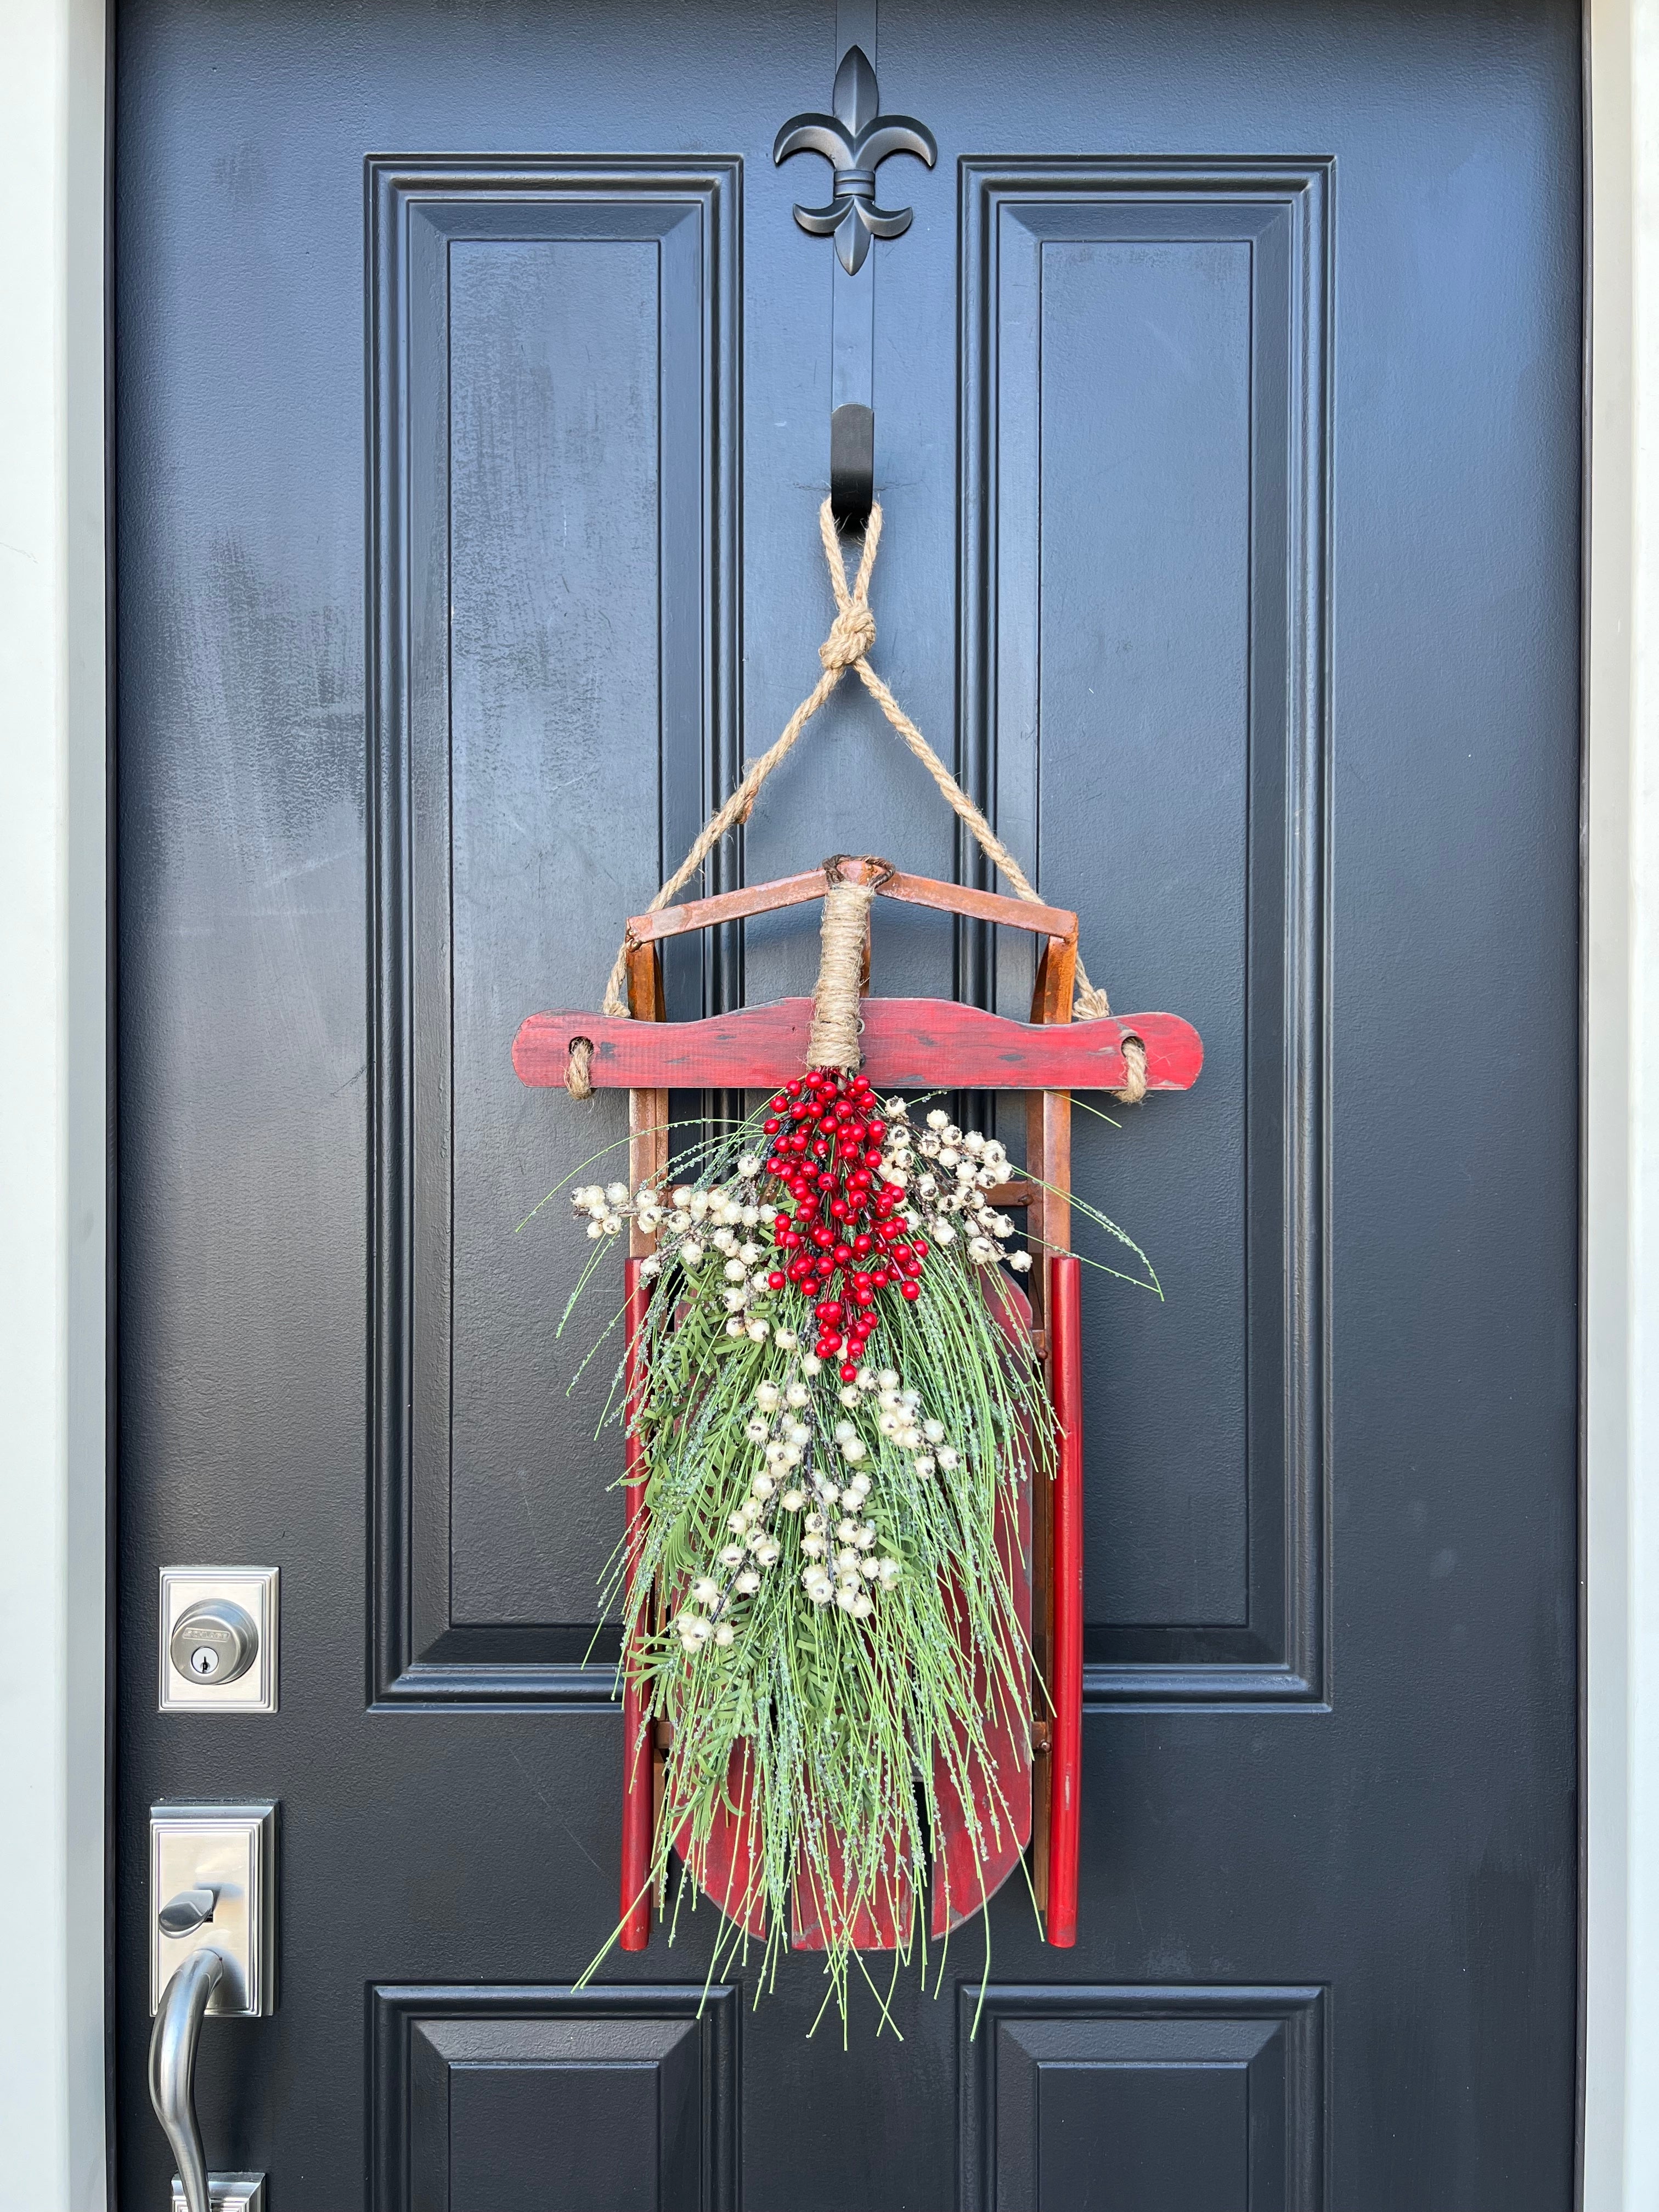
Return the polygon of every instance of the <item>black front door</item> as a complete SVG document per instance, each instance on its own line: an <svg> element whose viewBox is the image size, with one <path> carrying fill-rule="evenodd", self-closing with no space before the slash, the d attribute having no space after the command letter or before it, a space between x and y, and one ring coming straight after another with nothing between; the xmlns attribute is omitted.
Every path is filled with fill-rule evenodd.
<svg viewBox="0 0 1659 2212"><path fill-rule="evenodd" d="M889 3L857 11L887 106L933 129L938 167L895 158L878 185L915 223L872 254L872 327L790 207L830 197L823 163L771 164L778 125L828 100L844 22L828 0L309 6L298 0L134 0L119 12L117 139L121 1238L120 2157L124 2204L164 2204L169 2157L147 2104L149 1808L169 1799L279 1800L276 2011L204 2030L199 2097L210 2165L267 2172L269 2210L987 2212L1558 2212L1571 2201L1575 2026L1575 1174L1580 193L1577 21L1567 6ZM620 930L810 684L830 612L815 531L832 398L872 372L885 533L875 659L1050 898L1079 908L1088 963L1122 1007L1172 1007L1206 1037L1199 1089L1078 1127L1075 1180L1152 1254L1168 1300L1087 1278L1087 1697L1079 1945L1048 1950L1015 1887L977 1923L878 2042L873 2003L806 2040L823 1985L811 1956L708 1990L708 1912L571 1990L617 1921L621 1733L607 1667L581 1668L621 1511L586 1334L553 1336L578 1259L560 1206L514 1227L624 1116L517 1085L507 1052L527 1012L597 1002ZM970 866L931 787L852 685L770 787L722 879L757 881L851 849L945 877ZM273 1715L157 1711L158 1571L227 1561L281 1570L280 1705ZM910 909L881 916L873 988L1022 1007L1030 969ZM806 909L673 957L672 1014L805 988L817 918Z"/></svg>

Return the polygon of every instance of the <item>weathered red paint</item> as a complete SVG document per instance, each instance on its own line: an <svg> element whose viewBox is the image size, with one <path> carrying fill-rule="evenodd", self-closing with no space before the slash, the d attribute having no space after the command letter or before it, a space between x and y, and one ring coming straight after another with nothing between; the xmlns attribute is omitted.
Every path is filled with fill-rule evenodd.
<svg viewBox="0 0 1659 2212"><path fill-rule="evenodd" d="M1080 1263L1073 1255L1050 1258L1048 1280L1050 1340L1054 1410L1059 1431L1053 1527L1052 1577L1054 1708L1047 1941L1056 1948L1070 1948L1076 1942L1080 1830L1080 1765L1083 1663L1083 1496L1080 1308Z"/></svg>
<svg viewBox="0 0 1659 2212"><path fill-rule="evenodd" d="M880 1086L1097 1090L1121 1087L1126 1078L1121 1038L1135 1036L1146 1051L1148 1089L1155 1091L1190 1089L1203 1064L1202 1042L1189 1023L1165 1012L1151 1012L1036 1025L940 1000L872 999L863 1001L862 1073ZM687 1023L657 1023L577 1012L546 1012L528 1017L514 1042L514 1065L521 1082L532 1086L563 1087L571 1042L580 1036L593 1045L589 1079L595 1088L764 1088L802 1072L812 1003L801 997Z"/></svg>
<svg viewBox="0 0 1659 2212"><path fill-rule="evenodd" d="M749 1744L745 1739L734 1746L728 1765L726 1797L715 1806L708 1837L701 1848L693 1845L690 1822L684 1825L674 1844L700 1890L748 1935L759 1940L764 1933L763 1900L760 1889L761 1843L758 1818L753 1808Z"/></svg>
<svg viewBox="0 0 1659 2212"><path fill-rule="evenodd" d="M653 1910L648 1887L653 1832L653 1750L652 1725L639 1687L630 1674L624 1680L623 1728L624 1779L621 1862L621 1948L635 1952L647 1948ZM642 1334L649 1295L637 1258L625 1262L626 1330L625 1361L627 1417L624 1500L627 1583L632 1590L646 1528L644 1455L633 1424L643 1385Z"/></svg>
<svg viewBox="0 0 1659 2212"><path fill-rule="evenodd" d="M986 1753L973 1759L958 1742L957 1753L969 1765L975 1817L971 1823L945 1757L936 1753L933 1777L939 1825L933 1846L932 1934L939 1939L978 1911L1018 1869L1032 1829L1032 1716L1030 1692L1014 1707L1001 1684L994 1693L981 1664L976 1674L976 1688L986 1711ZM1012 1500L1005 1492L999 1498L997 1550L1012 1588L1024 1651L1010 1655L1015 1674L1029 1676L1033 1602L1032 1573L1033 1482L1048 1479L1034 1472L1032 1454L1021 1438L1018 1446L1018 1488ZM1007 1278L994 1275L987 1288L994 1317L1011 1340L1029 1346L1032 1322L1029 1298ZM957 1592L947 1590L947 1603L954 1617L957 1610Z"/></svg>

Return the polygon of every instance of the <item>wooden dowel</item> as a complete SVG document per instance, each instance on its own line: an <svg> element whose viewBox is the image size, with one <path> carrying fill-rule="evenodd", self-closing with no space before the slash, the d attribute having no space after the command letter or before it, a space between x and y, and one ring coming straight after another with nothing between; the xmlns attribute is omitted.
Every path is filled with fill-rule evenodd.
<svg viewBox="0 0 1659 2212"><path fill-rule="evenodd" d="M991 1188L984 1194L984 1201L995 1207L1006 1208L1027 1208L1039 1202L1041 1194L1036 1184L1024 1177L1017 1177Z"/></svg>
<svg viewBox="0 0 1659 2212"><path fill-rule="evenodd" d="M666 1088L629 1087L629 1190L635 1193L642 1182L659 1183L665 1179L669 1162L668 1094ZM654 945L632 949L628 960L628 988L633 1022L653 1025L664 1024L665 1012L660 956ZM645 1233L630 1219L629 1251L635 1260L644 1257L656 1250L656 1235Z"/></svg>

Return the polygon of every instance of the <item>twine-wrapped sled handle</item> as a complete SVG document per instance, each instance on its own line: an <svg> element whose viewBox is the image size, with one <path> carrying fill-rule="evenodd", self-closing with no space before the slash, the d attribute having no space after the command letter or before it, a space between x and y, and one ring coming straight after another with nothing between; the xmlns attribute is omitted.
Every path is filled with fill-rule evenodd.
<svg viewBox="0 0 1659 2212"><path fill-rule="evenodd" d="M820 537L837 611L819 653L823 672L770 748L750 765L728 799L711 815L680 865L652 900L647 912L656 913L669 904L692 878L720 837L748 819L763 782L781 763L851 666L879 706L890 727L920 762L982 851L1023 900L1042 903L1018 863L869 663L877 629L867 594L883 526L879 502L872 508L855 574L850 586L829 498L819 509ZM835 955L839 978L851 942L856 1001L864 927L873 888L836 879L827 887L822 957ZM822 1040L816 1011L808 1064L821 1066L855 1066L858 1054L855 1016L849 1039L846 1016L830 1013ZM1107 994L1091 983L1080 957L1075 967L1074 1016L1080 1020L1108 1016L1111 1011ZM1127 1081L1115 1095L1124 1103L1139 1103L1147 1091L1146 1054L1138 1039L1124 1039ZM629 945L624 939L607 983L603 1008L607 1016L626 1017L630 1012L625 994ZM572 1054L570 1086L574 1095L586 1095L586 1073ZM833 986L826 996L845 1002L845 992ZM825 985L822 968L815 1008Z"/></svg>
<svg viewBox="0 0 1659 2212"><path fill-rule="evenodd" d="M856 1068L860 1056L859 1008L870 910L878 890L896 872L890 864L867 855L863 879L849 879L842 873L840 854L824 863L826 886L822 911L820 964L813 994L813 1013L806 1055L807 1066L843 1072Z"/></svg>

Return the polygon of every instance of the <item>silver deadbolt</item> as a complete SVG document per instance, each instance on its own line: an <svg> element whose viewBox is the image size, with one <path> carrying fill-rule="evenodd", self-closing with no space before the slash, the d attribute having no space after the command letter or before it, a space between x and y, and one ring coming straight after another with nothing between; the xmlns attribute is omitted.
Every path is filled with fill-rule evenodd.
<svg viewBox="0 0 1659 2212"><path fill-rule="evenodd" d="M196 1565L161 1567L157 1642L159 1710L164 1712L274 1713L277 1705L278 1570L274 1567Z"/></svg>
<svg viewBox="0 0 1659 2212"><path fill-rule="evenodd" d="M225 1598L208 1598L191 1605L176 1620L169 1642L169 1660L178 1673L197 1681L222 1684L240 1679L253 1663L258 1653L258 1632L253 1618L240 1606Z"/></svg>

